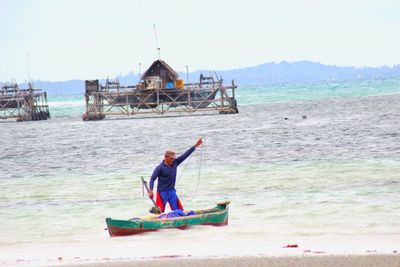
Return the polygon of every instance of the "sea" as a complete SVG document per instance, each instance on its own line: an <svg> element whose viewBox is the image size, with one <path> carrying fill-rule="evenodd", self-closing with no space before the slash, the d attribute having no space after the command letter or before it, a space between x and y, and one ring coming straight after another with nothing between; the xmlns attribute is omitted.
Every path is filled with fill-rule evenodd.
<svg viewBox="0 0 400 267"><path fill-rule="evenodd" d="M211 258L216 257L275 255L362 254L400 253L400 79L371 79L363 80L271 85L241 86L236 90L239 114L205 115L131 117L109 117L100 121L82 121L85 108L84 97L80 94L48 95L51 120L30 122L0 121L0 266L46 266L101 262L189 257ZM165 149L174 149L179 155L194 144L200 136L205 142L179 167L176 188L185 210L212 208L217 202L229 200L229 224L223 227L195 226L185 230L171 229L125 237L109 237L104 218L127 219L147 214L152 203L143 192L140 177L148 180L154 168L162 161Z"/></svg>

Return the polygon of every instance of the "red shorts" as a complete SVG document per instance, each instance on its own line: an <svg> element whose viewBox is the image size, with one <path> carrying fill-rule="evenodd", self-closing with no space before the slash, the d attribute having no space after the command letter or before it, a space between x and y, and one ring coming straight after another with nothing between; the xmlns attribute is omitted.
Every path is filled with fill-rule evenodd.
<svg viewBox="0 0 400 267"><path fill-rule="evenodd" d="M172 210L180 209L183 210L183 207L179 199L174 190L171 193L172 189L170 192L165 192L161 193L164 195L164 200L162 197L160 193L160 192L157 191L156 202L156 204L161 210L163 213L165 210L165 206L168 202L170 206L171 211Z"/></svg>

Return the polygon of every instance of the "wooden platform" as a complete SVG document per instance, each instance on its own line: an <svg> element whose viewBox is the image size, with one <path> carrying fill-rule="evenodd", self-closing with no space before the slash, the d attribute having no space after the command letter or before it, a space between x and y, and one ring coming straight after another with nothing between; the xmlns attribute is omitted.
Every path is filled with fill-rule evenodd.
<svg viewBox="0 0 400 267"><path fill-rule="evenodd" d="M100 85L98 80L92 81L86 81L86 91L85 95L86 107L86 111L83 115L83 120L96 120L103 119L107 116L123 115L130 116L135 116L149 114L162 115L170 113L210 113L229 114L238 113L237 103L235 97L235 90L237 87L233 82L229 85L222 85L222 79L216 81L208 77L204 77L197 83L185 84L182 89L174 88L167 88L161 86L157 88L143 88L139 85L135 86L121 86L118 81L111 81L107 80L105 86Z"/></svg>
<svg viewBox="0 0 400 267"><path fill-rule="evenodd" d="M32 84L28 84L28 89L20 89L17 83L13 83L15 84L1 86L0 95L0 119L15 119L18 121L41 120L47 120L50 116L49 108L47 102L47 93L39 89L34 89Z"/></svg>

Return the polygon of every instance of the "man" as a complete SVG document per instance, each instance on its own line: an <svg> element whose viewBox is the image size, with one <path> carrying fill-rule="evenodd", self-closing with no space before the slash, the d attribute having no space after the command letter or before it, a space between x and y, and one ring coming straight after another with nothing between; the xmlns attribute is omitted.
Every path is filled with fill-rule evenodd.
<svg viewBox="0 0 400 267"><path fill-rule="evenodd" d="M154 197L153 190L155 180L158 178L156 205L164 212L166 203L169 203L171 210L179 209L183 210L183 207L176 193L175 187L177 168L183 161L193 153L196 148L202 144L202 138L199 138L194 146L193 146L177 158L174 151L168 150L165 153L164 159L154 170L150 180L150 190L148 195L151 199Z"/></svg>

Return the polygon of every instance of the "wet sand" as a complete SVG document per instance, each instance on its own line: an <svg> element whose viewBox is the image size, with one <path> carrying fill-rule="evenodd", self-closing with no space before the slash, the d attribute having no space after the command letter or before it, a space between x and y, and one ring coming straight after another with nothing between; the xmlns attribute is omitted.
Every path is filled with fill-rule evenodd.
<svg viewBox="0 0 400 267"><path fill-rule="evenodd" d="M168 266L181 267L187 267L212 266L219 267L252 266L285 267L318 267L322 266L327 267L335 267L339 266L344 267L374 267L378 266L385 267L400 267L400 254L382 254L380 255L340 255L306 256L294 256L266 257L262 256L258 257L241 257L219 258L211 258L203 259L197 258L187 259L189 258L181 259L171 258L167 257L151 260L123 261L115 261L96 263L92 263L72 265L67 266L80 266L93 267L97 266L102 267L108 266L119 267L135 266L150 267Z"/></svg>

